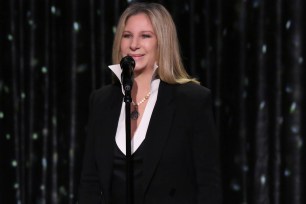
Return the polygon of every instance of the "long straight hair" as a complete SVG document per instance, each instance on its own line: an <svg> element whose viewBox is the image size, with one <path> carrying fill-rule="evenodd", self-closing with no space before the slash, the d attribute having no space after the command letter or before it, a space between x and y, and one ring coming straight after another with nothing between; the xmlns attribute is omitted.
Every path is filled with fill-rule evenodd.
<svg viewBox="0 0 306 204"><path fill-rule="evenodd" d="M120 46L123 33L126 23L129 17L137 14L142 13L146 14L149 18L152 24L157 37L158 47L156 60L158 65L157 74L162 81L172 84L181 84L190 82L200 83L195 79L190 77L186 71L183 65L181 58L176 28L172 18L170 14L165 7L160 4L156 3L132 3L122 14L119 20L117 27L113 45L112 55L113 63L118 64L122 57L120 50Z"/></svg>

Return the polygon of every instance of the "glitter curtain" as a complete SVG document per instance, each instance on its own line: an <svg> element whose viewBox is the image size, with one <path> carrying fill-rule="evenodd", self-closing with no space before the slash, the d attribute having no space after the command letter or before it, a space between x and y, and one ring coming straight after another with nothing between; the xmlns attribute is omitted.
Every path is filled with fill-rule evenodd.
<svg viewBox="0 0 306 204"><path fill-rule="evenodd" d="M305 4L302 0L169 0L160 0L169 10L173 16L178 30L183 59L189 73L199 78L201 82L212 90L214 101L214 110L221 140L221 154L224 200L224 204L302 204L306 202L305 167L306 82L305 59L305 23L306 19ZM40 203L75 203L81 167L87 118L88 99L91 91L108 83L112 80L106 66L111 64L111 48L116 23L121 12L132 1L120 0L109 1L103 0L75 1L33 0L0 1L0 203Z"/></svg>

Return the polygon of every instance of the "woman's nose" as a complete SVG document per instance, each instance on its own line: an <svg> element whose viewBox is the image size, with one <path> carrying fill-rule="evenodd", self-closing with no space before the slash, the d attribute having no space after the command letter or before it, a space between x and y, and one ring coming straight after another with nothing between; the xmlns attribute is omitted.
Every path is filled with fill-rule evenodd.
<svg viewBox="0 0 306 204"><path fill-rule="evenodd" d="M132 50L135 50L139 48L139 40L137 38L133 38L131 42L130 47Z"/></svg>

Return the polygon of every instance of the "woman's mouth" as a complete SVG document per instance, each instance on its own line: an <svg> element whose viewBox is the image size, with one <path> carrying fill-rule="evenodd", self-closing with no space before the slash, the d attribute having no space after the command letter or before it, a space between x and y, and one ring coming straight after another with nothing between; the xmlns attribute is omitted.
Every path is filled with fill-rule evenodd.
<svg viewBox="0 0 306 204"><path fill-rule="evenodd" d="M144 56L143 54L131 54L133 55L128 55L130 56L135 60L137 60Z"/></svg>

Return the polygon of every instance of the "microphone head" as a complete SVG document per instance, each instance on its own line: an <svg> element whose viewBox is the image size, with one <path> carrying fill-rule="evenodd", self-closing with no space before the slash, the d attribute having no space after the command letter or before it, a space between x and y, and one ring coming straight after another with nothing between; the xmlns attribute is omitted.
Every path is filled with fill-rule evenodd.
<svg viewBox="0 0 306 204"><path fill-rule="evenodd" d="M120 62L120 65L121 69L131 68L129 69L134 70L135 66L135 61L132 57L127 55L128 56L123 57Z"/></svg>

